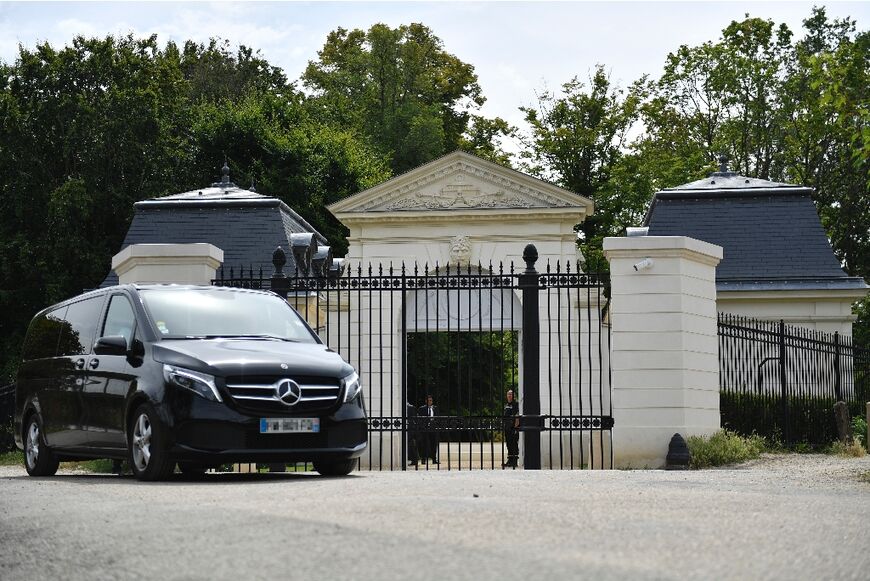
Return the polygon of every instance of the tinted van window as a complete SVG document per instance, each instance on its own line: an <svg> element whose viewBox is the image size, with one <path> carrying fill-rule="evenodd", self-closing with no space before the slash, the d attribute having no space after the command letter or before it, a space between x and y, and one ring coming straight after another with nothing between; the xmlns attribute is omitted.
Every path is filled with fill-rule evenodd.
<svg viewBox="0 0 870 581"><path fill-rule="evenodd" d="M64 318L66 307L42 314L35 318L29 326L23 347L22 356L24 360L29 360L56 357L58 350L58 345L62 330L65 324Z"/></svg>
<svg viewBox="0 0 870 581"><path fill-rule="evenodd" d="M64 318L67 324L62 335L60 345L60 355L77 355L90 353L95 339L95 335L104 299L104 296L98 296L74 303L68 306L66 315Z"/></svg>
<svg viewBox="0 0 870 581"><path fill-rule="evenodd" d="M113 336L123 336L126 340L129 347L131 340L135 326L135 316L131 305L128 299L122 295L113 295L110 300L105 323L103 328L102 337Z"/></svg>

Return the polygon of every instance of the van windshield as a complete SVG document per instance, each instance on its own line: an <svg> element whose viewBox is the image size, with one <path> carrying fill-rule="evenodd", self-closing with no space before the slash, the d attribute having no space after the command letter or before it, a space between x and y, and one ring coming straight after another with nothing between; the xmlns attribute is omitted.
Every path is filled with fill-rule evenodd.
<svg viewBox="0 0 870 581"><path fill-rule="evenodd" d="M147 311L161 337L167 339L226 338L244 338L315 343L316 339L297 313L281 298L275 295L246 292L229 289L142 289L140 293Z"/></svg>

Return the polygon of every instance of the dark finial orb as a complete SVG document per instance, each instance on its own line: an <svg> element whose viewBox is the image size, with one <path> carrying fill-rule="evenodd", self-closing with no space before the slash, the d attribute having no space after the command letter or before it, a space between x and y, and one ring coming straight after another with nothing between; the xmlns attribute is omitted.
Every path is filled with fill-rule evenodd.
<svg viewBox="0 0 870 581"><path fill-rule="evenodd" d="M227 161L225 158L224 164L222 168L222 182L225 183L229 183L229 175L230 169L228 165Z"/></svg>
<svg viewBox="0 0 870 581"><path fill-rule="evenodd" d="M274 269L273 277L284 277L283 270L286 263L286 255L283 249L279 245L273 253L272 257L272 261Z"/></svg>
<svg viewBox="0 0 870 581"><path fill-rule="evenodd" d="M251 184L249 190L252 192L256 192L256 188L255 183L253 177L251 180Z"/></svg>
<svg viewBox="0 0 870 581"><path fill-rule="evenodd" d="M524 249L522 257L526 264L528 270L534 270L534 265L538 258L538 252L534 244L528 244Z"/></svg>
<svg viewBox="0 0 870 581"><path fill-rule="evenodd" d="M272 260L273 264L277 266L281 266L283 267L286 263L286 255L283 249L279 245L273 253Z"/></svg>
<svg viewBox="0 0 870 581"><path fill-rule="evenodd" d="M720 153L717 158L719 163L719 173L728 173L728 163L729 159L727 154L723 153Z"/></svg>

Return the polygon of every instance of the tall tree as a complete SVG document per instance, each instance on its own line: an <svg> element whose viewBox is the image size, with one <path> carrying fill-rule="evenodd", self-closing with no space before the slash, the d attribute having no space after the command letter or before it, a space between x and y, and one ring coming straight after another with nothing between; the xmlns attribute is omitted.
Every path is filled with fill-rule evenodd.
<svg viewBox="0 0 870 581"><path fill-rule="evenodd" d="M243 45L237 47L234 52L228 41L213 38L207 44L190 41L185 42L178 56L181 70L187 82L189 97L194 100L204 99L214 101L227 98L236 100L250 93L286 95L292 95L295 91L292 83L288 82L287 77L281 69L272 65L256 51ZM171 54L178 50L175 44L170 42L166 50Z"/></svg>
<svg viewBox="0 0 870 581"><path fill-rule="evenodd" d="M855 33L855 23L852 19L829 20L823 8L815 8L803 24L805 33L798 41L785 25L775 26L772 21L747 17L724 28L721 39L694 47L683 46L668 57L663 76L651 86L651 98L642 106L645 132L631 147L645 165L664 178L656 187L670 186L705 175L718 152L730 154L733 169L750 176L814 187L814 201L837 256L848 274L870 278L870 104L866 95L870 80L870 32ZM855 334L870 334L866 301Z"/></svg>
<svg viewBox="0 0 870 581"><path fill-rule="evenodd" d="M642 94L643 80L624 90L612 86L604 67L598 66L590 77L588 85L575 78L562 86L561 96L545 90L538 97L538 107L521 107L532 133L525 138L526 149L521 154L527 171L579 194L592 198L596 205L596 213L577 227L580 246L587 262L587 270L601 270L607 267L600 249L602 237L612 233L620 212L628 201L612 188L615 169L624 155L628 135L638 117Z"/></svg>
<svg viewBox="0 0 870 581"><path fill-rule="evenodd" d="M732 168L743 174L768 179L782 179L783 166L779 151L785 115L780 97L783 78L783 64L792 34L784 25L775 29L772 21L748 17L740 22L731 22L718 42L707 42L695 47L683 46L667 57L663 74L652 86L652 97L644 109L645 141L657 142L659 153L668 151L672 154L667 163L685 169L684 178L698 178L713 165L718 152L730 153Z"/></svg>
<svg viewBox="0 0 870 581"><path fill-rule="evenodd" d="M389 173L385 160L350 132L326 126L308 116L303 97L279 71L245 46L234 52L218 40L205 45L185 44L183 51L171 42L161 49L155 37L140 39L131 37L92 39L79 37L59 50L44 42L32 50L22 48L14 64L0 63L0 381L13 374L27 321L40 308L100 284L129 226L135 201L192 189L213 181L225 155L242 179L255 178L262 191L281 197L321 229L339 249L346 243L343 230L326 213L323 205L385 179Z"/></svg>
<svg viewBox="0 0 870 581"><path fill-rule="evenodd" d="M390 157L393 171L399 173L463 146L469 148L474 139L462 140L474 113L484 102L473 66L446 51L441 40L427 27L421 24L404 25L394 29L384 24L376 24L366 31L339 28L329 34L317 60L309 62L301 81L313 92L312 109L326 122L345 128L354 128L380 151ZM478 122L478 137L489 131L498 133L508 130L496 124L483 128Z"/></svg>
<svg viewBox="0 0 870 581"><path fill-rule="evenodd" d="M194 110L189 129L194 147L192 161L184 178L190 189L214 180L218 161L226 156L232 171L233 180L243 187L254 182L258 191L281 199L306 219L328 239L337 255L344 255L347 249L347 230L326 209L327 205L386 180L390 175L387 161L369 146L347 131L318 123L309 118L301 100L289 101L285 98L267 94L249 96L238 101L223 101L201 104Z"/></svg>
<svg viewBox="0 0 870 581"><path fill-rule="evenodd" d="M22 49L14 65L2 65L0 72L0 253L0 309L3 313L2 362L9 373L9 357L17 353L24 325L34 311L50 303L97 284L106 273L109 258L117 250L132 212L132 202L165 190L171 182L171 174L187 159L184 132L169 129L171 118L184 118L181 103L185 85L177 61L166 57L157 47L156 38L86 39L80 37L59 51L44 43L31 50Z"/></svg>

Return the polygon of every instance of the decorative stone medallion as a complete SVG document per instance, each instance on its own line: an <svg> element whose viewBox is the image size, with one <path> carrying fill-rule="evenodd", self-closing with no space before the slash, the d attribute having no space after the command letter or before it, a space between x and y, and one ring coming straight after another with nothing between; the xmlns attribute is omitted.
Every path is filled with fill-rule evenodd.
<svg viewBox="0 0 870 581"><path fill-rule="evenodd" d="M466 266L470 264L472 247L468 236L457 236L451 239L449 254L449 264L456 266Z"/></svg>

